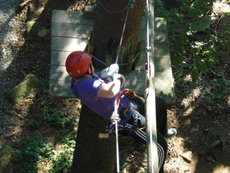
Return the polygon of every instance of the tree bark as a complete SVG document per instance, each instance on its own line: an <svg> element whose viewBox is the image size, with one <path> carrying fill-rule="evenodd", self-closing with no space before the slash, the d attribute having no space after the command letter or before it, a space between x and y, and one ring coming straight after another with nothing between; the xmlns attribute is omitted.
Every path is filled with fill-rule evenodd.
<svg viewBox="0 0 230 173"><path fill-rule="evenodd" d="M127 8L128 0L98 0L97 3L96 13L95 15L96 21L92 37L92 44L94 48L93 54L99 57L108 64L114 63L117 54L117 50L120 40L125 20L126 12ZM141 49L140 45L139 34L140 30L141 22L143 16L145 1L143 0L137 0L129 10L127 22L124 35L122 46L119 58L119 63L128 63L128 66L119 68L125 72L129 72L133 64L132 61L134 57ZM95 64L99 67L104 67L99 64Z"/></svg>
<svg viewBox="0 0 230 173"><path fill-rule="evenodd" d="M79 126L77 134L76 144L73 161L72 173L110 173L114 172L115 160L115 140L114 135L110 135L109 138L99 138L99 133L105 133L105 128L107 124L107 121L103 119L98 115L91 111L85 106L83 105L80 116Z"/></svg>
<svg viewBox="0 0 230 173"><path fill-rule="evenodd" d="M106 139L98 138L99 133L104 132L107 124L107 122L91 111L84 106L83 106L80 119L76 142L76 146L73 161L73 166L72 173L110 173L114 172L116 163L115 136L113 135ZM116 54L120 40L126 12L128 0L97 0L97 4L95 18L95 25L91 40L91 43L94 48L92 54L109 64L115 62ZM129 63L128 67L126 66L122 69L130 70L132 66L132 60L135 55L140 49L139 32L144 9L145 1L143 0L137 0L132 8L130 9L120 55L119 59L119 63ZM95 61L93 65L97 68L103 68L105 67Z"/></svg>

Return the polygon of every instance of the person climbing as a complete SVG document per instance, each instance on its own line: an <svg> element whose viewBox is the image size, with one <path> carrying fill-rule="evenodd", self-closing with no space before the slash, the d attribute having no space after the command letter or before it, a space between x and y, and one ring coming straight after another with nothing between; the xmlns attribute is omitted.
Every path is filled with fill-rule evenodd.
<svg viewBox="0 0 230 173"><path fill-rule="evenodd" d="M120 103L118 108L119 120L119 133L122 135L129 135L135 138L140 140L141 142L146 143L146 134L144 130L146 126L146 122L144 108L144 100L140 97L135 95L133 91L127 90L121 90L125 83L125 79L123 75L119 74L119 66L116 64L112 64L107 68L96 74L92 62L92 55L89 54L83 51L75 51L70 53L67 57L65 62L66 70L71 78L71 84L70 82L71 89L75 97L79 99L90 109L94 112L102 117L107 120L111 120L111 117L114 111L114 103L117 97L120 97ZM167 152L167 145L165 137L169 137L175 135L176 131L173 129L167 129L167 107L165 103L162 99L156 98L157 131L159 164L160 172L163 172L163 167L165 159ZM108 132L114 132L114 125L110 124L107 128Z"/></svg>

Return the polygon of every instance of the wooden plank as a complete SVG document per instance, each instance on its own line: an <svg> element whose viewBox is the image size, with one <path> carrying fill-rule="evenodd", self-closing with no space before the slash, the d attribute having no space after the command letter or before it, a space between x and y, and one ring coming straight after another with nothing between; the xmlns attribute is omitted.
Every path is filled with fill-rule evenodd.
<svg viewBox="0 0 230 173"><path fill-rule="evenodd" d="M93 27L89 25L74 24L64 23L57 22L53 22L52 24L52 28L51 35L54 36L64 37L81 38L89 38L91 31L92 33Z"/></svg>
<svg viewBox="0 0 230 173"><path fill-rule="evenodd" d="M154 21L155 21L155 35L157 35L156 33L158 32L162 33L167 32L165 33L169 32L167 30L167 23L165 19L160 17L155 17ZM141 30L142 33L139 33L142 35L140 36L145 36L146 38L146 21L147 23L145 15L142 19ZM142 37L140 37L142 38L144 37ZM144 35L143 34L144 32Z"/></svg>
<svg viewBox="0 0 230 173"><path fill-rule="evenodd" d="M88 43L88 39L90 35L94 20L90 19L83 16L83 13L75 12L70 12L62 10L53 10L52 15L52 29L51 33L52 37L51 42L51 66L50 71L49 92L50 96L62 96L71 97L73 96L70 89L70 78L67 73L65 67L65 60L69 53L73 51L80 50L84 51Z"/></svg>
<svg viewBox="0 0 230 173"><path fill-rule="evenodd" d="M154 45L154 49L155 79L155 83L156 95L159 97L163 98L167 101L166 102L170 104L174 102L174 94L175 96L174 89L174 80L172 72L171 62L170 55L169 42L167 33L167 29L166 20L163 18L155 18L155 30ZM125 87L134 90L138 93L143 95L144 94L145 86L145 80L146 72L145 68L146 58L146 50L144 47L141 54L141 58L138 62L136 66L135 71L133 71L125 76L126 78L126 83ZM146 43L146 19L144 18L143 20L141 34L140 33L140 38L142 38Z"/></svg>
<svg viewBox="0 0 230 173"><path fill-rule="evenodd" d="M154 18L155 24L155 33L159 31L159 32L163 33L167 33L168 32L167 29L167 23L165 19L166 18L156 17ZM144 20L146 21L146 17Z"/></svg>
<svg viewBox="0 0 230 173"><path fill-rule="evenodd" d="M55 37L53 36L51 40L51 50L69 51L84 50L86 47L88 43L88 39L84 38L71 38L59 37Z"/></svg>
<svg viewBox="0 0 230 173"><path fill-rule="evenodd" d="M66 73L66 69L64 65L62 66L58 65L60 66L52 65L50 68L50 80L61 80L69 82L69 77L67 71Z"/></svg>
<svg viewBox="0 0 230 173"><path fill-rule="evenodd" d="M156 41L154 49L155 53L155 61L156 59L160 61L159 63L161 64L157 64L155 68L156 68L156 71L161 70L162 68L166 69L170 66L171 66L170 56L169 51L169 46L167 44L157 43ZM145 63L146 58L145 55L146 57L145 49L143 49L141 54L140 57L140 58L137 62L135 69L137 70L141 70L145 69L145 65L146 61ZM155 62L158 63L158 61Z"/></svg>
<svg viewBox="0 0 230 173"><path fill-rule="evenodd" d="M49 94L50 96L67 97L74 97L71 91L70 84L70 82L63 81L61 80L55 81L57 80L50 80L49 83Z"/></svg>
<svg viewBox="0 0 230 173"><path fill-rule="evenodd" d="M168 46L169 44L168 35L166 31L156 31L155 34L155 39L154 37L155 41L155 44L160 45Z"/></svg>
<svg viewBox="0 0 230 173"><path fill-rule="evenodd" d="M71 52L72 51L57 51L53 50L55 51L51 51L51 65L63 65L63 66L65 65L65 61L67 57Z"/></svg>
<svg viewBox="0 0 230 173"><path fill-rule="evenodd" d="M174 85L172 85L171 78L168 74L171 71L168 71L169 69L161 73L157 72L156 73L155 82L156 94L157 96L165 99L168 104L169 102L169 104L174 102ZM137 70L125 75L126 79L126 83L124 87L133 90L137 93L141 95L144 95L145 85L145 79L146 71L144 70Z"/></svg>
<svg viewBox="0 0 230 173"><path fill-rule="evenodd" d="M52 23L55 22L66 23L77 24L86 25L90 25L92 26L94 22L95 21L89 18L84 17L83 14L84 13L78 12L71 12L63 10L53 10L52 13Z"/></svg>
<svg viewBox="0 0 230 173"><path fill-rule="evenodd" d="M52 29L51 52L51 57L50 80L50 95L55 96L64 96L71 97L73 96L70 90L70 79L65 69L65 60L69 53L76 50L85 50L87 45L88 41L87 37L89 36L87 32L91 29L89 24L94 22L85 19L81 14L77 12L72 15L72 12L60 11L61 10L55 11L54 9L52 20ZM165 98L168 103L173 102L174 94L174 80L173 78L171 64L169 48L169 43L167 35L167 27L165 19L161 18L155 18L155 36L154 40L155 44L154 51L155 49L155 65L156 77L155 79L156 95ZM125 75L127 81L125 87L135 90L138 93L143 94L145 87L145 78L146 72L144 68L145 60L145 47L142 53L143 54L142 59L137 63L139 64L135 71L134 71L129 74ZM146 38L146 26L143 24L140 39Z"/></svg>

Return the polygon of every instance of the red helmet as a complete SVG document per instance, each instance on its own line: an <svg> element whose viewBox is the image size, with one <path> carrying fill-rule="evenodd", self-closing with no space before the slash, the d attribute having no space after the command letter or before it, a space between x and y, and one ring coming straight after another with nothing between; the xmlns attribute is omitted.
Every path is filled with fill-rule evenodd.
<svg viewBox="0 0 230 173"><path fill-rule="evenodd" d="M83 75L87 72L88 72L89 66L92 61L92 56L89 54L83 51L75 51L71 53L70 53L67 58L65 63L66 69L70 76L73 77L79 77Z"/></svg>

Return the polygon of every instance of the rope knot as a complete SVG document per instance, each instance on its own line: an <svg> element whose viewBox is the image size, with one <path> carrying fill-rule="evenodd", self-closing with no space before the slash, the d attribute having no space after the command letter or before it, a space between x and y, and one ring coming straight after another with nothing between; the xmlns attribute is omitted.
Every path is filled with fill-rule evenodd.
<svg viewBox="0 0 230 173"><path fill-rule="evenodd" d="M116 110L115 110L112 115L111 118L111 119L112 124L116 124L115 123L120 121L120 119L119 115Z"/></svg>

